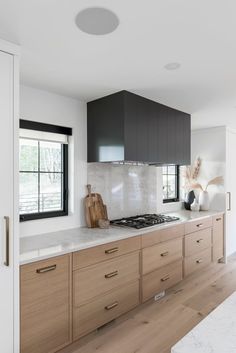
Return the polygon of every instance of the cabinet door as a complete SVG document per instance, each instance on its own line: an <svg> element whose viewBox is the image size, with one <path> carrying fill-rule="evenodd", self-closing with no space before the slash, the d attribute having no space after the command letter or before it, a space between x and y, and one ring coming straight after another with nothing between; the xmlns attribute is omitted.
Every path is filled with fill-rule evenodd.
<svg viewBox="0 0 236 353"><path fill-rule="evenodd" d="M71 270L71 256L70 254L22 266L21 269L21 353L50 353L55 352L71 342Z"/></svg>
<svg viewBox="0 0 236 353"><path fill-rule="evenodd" d="M218 215L213 217L213 231L212 235L213 251L213 261L217 261L222 258L223 258L224 254L224 228L223 215Z"/></svg>
<svg viewBox="0 0 236 353"><path fill-rule="evenodd" d="M13 347L13 266L13 182L13 133L14 129L13 124L13 56L0 51L0 137L0 164L1 168L0 181L0 240L0 323L0 351L6 353L13 353ZM8 237L9 235L9 250L7 247Z"/></svg>

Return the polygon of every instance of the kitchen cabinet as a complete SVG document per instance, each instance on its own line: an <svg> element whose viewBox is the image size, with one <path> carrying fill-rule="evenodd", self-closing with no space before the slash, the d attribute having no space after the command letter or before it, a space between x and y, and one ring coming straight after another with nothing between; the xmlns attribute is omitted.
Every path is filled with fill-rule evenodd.
<svg viewBox="0 0 236 353"><path fill-rule="evenodd" d="M218 261L223 258L224 254L224 216L222 215L218 215L213 217L213 228L212 235L213 251L212 255L213 259L213 261Z"/></svg>
<svg viewBox="0 0 236 353"><path fill-rule="evenodd" d="M123 240L80 251L73 254L73 341L110 321L137 306L140 302L140 250L141 244L140 237L135 237Z"/></svg>
<svg viewBox="0 0 236 353"><path fill-rule="evenodd" d="M18 186L17 181L18 149L17 142L18 114L19 69L18 56L18 47L0 39L0 139L0 163L1 167L0 182L0 279L1 286L0 295L0 348L1 352L8 353L18 352L18 333L19 329L18 318L19 314L18 297L18 271L19 267L18 262L19 257L18 234L18 201L17 194Z"/></svg>
<svg viewBox="0 0 236 353"><path fill-rule="evenodd" d="M122 91L117 93L98 99L87 104L88 126L87 125L88 137L88 162L107 162L124 161L138 162L150 164L174 164L183 165L190 164L190 147L191 119L190 115L150 100L127 91Z"/></svg>
<svg viewBox="0 0 236 353"><path fill-rule="evenodd" d="M184 225L182 224L158 231L142 236L142 245L150 245L142 248L142 300L143 302L153 297L160 292L169 288L180 281L183 276L182 264L183 260L183 247Z"/></svg>
<svg viewBox="0 0 236 353"><path fill-rule="evenodd" d="M21 266L20 278L21 288L21 353L53 353L72 342L71 316L71 275L72 271L71 264L71 254L69 254L46 260Z"/></svg>
<svg viewBox="0 0 236 353"><path fill-rule="evenodd" d="M201 269L206 266L210 264L212 260L212 217L208 217L199 220L186 223L185 227L184 248L184 276L187 276L196 271Z"/></svg>

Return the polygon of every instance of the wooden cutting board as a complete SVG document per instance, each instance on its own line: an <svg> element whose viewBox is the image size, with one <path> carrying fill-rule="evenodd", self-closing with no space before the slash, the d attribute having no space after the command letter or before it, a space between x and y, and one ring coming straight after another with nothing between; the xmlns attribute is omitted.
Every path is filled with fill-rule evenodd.
<svg viewBox="0 0 236 353"><path fill-rule="evenodd" d="M84 203L85 201L85 214L87 226L90 228L94 228L98 227L98 221L99 219L108 220L107 212L107 208L104 204L101 195L98 193L91 193L91 185L87 185L88 193L88 194L85 198Z"/></svg>

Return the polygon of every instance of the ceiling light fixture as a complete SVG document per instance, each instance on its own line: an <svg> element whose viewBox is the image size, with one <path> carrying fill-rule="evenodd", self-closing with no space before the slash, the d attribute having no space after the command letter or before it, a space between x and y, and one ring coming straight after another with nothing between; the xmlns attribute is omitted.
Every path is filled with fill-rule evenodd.
<svg viewBox="0 0 236 353"><path fill-rule="evenodd" d="M173 62L166 64L164 67L165 69L170 71L172 70L176 70L180 68L181 64L177 62Z"/></svg>
<svg viewBox="0 0 236 353"><path fill-rule="evenodd" d="M82 31L89 34L96 35L104 35L108 34L112 32L117 28L119 24L119 20L115 13L114 13L108 9L99 7L90 7L92 8L87 8L79 12L75 18L75 22L78 28Z"/></svg>

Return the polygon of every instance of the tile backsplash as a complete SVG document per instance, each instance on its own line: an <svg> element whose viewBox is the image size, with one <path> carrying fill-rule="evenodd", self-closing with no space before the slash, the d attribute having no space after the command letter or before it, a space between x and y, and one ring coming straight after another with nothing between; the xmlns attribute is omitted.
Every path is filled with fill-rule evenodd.
<svg viewBox="0 0 236 353"><path fill-rule="evenodd" d="M92 185L92 192L97 192L101 194L104 202L107 206L109 219L112 219L130 216L138 214L174 211L180 208L180 203L171 206L162 204L162 171L161 167L147 166L122 165L114 164L88 163L88 183Z"/></svg>

